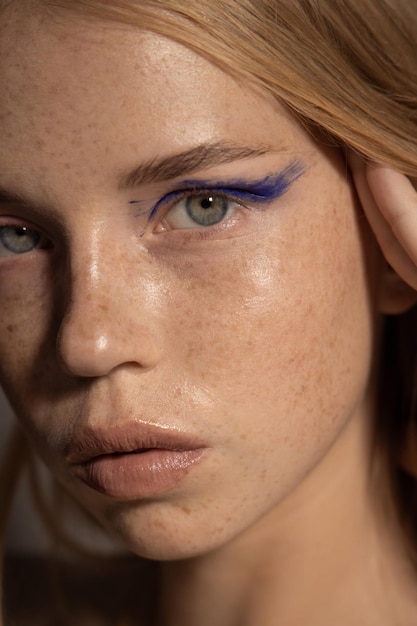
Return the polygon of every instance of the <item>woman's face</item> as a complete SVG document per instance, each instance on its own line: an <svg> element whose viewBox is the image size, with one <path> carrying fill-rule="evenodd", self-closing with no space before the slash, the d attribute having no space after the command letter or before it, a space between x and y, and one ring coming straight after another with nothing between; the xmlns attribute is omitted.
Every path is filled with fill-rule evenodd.
<svg viewBox="0 0 417 626"><path fill-rule="evenodd" d="M364 258L364 233L345 165L338 152L321 147L273 98L238 82L193 52L169 40L129 27L21 14L4 27L0 53L0 300L0 378L26 431L44 460L70 491L135 552L157 558L176 558L203 552L230 540L270 512L279 512L347 431L345 425L364 418L374 316L369 286L370 262Z"/></svg>

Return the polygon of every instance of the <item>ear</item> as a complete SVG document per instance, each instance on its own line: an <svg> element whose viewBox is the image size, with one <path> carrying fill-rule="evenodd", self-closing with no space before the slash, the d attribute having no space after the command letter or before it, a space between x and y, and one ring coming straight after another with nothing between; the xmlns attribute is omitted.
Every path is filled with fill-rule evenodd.
<svg viewBox="0 0 417 626"><path fill-rule="evenodd" d="M378 308L381 313L394 315L404 313L413 307L417 302L417 292L409 285L399 277L389 264L384 261L384 265L381 271L379 297L378 304Z"/></svg>

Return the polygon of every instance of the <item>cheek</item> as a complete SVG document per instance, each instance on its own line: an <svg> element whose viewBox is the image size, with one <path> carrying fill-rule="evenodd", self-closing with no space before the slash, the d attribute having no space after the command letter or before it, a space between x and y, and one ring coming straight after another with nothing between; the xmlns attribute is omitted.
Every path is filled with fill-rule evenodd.
<svg viewBox="0 0 417 626"><path fill-rule="evenodd" d="M47 370L55 367L55 361L51 364L50 339L53 328L53 290L49 259L40 252L12 262L0 263L0 299L1 303L0 326L0 381L14 404L27 402L29 398L33 399L40 379L47 375Z"/></svg>
<svg viewBox="0 0 417 626"><path fill-rule="evenodd" d="M177 303L178 320L175 348L178 371L185 371L192 387L199 387L211 395L212 403L209 413L200 412L195 424L210 438L215 450L200 473L190 476L188 488L191 494L184 501L187 508L191 500L193 514L187 518L180 506L150 508L143 516L126 517L126 536L137 536L136 529L144 523L153 550L199 551L203 542L198 528L204 527L206 544L214 545L259 519L290 495L322 458L353 415L362 415L372 352L373 312L363 251L363 239L352 200L345 192L345 201L333 211L331 203L309 220L292 218L279 230L280 236L258 239L252 248L237 243L229 256L203 266L212 278L201 280L201 271L189 276L188 305L184 305L186 294ZM323 218L331 221L331 227L323 229Z"/></svg>
<svg viewBox="0 0 417 626"><path fill-rule="evenodd" d="M324 209L309 204L308 211L299 210L278 219L279 226L269 230L280 234L266 237L261 233L251 242L234 242L225 259L220 255L210 262L210 279L194 275L187 307L177 303L184 324L178 323L176 354L190 379L210 392L214 403L221 406L223 421L220 427L233 437L237 434L250 440L253 447L259 440L259 452L274 439L302 448L313 440L321 440L330 429L338 429L360 398L366 385L371 353L373 317L363 250L362 234L359 229L353 200L345 188L337 207L330 201L324 201Z"/></svg>

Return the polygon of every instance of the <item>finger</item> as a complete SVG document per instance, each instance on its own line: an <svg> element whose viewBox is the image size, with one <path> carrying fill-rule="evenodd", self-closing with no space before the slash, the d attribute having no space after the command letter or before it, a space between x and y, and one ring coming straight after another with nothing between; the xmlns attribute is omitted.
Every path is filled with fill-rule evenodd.
<svg viewBox="0 0 417 626"><path fill-rule="evenodd" d="M370 176L372 183L368 179L368 172L372 167L375 171L378 166L367 166L365 162L356 155L349 155L349 163L360 201L369 223L387 261L402 279L415 289L417 289L417 255L410 253L397 236L385 216L389 211L390 196L383 200L381 188L376 191L375 187L379 187L379 181L378 176L374 177L374 171ZM396 192L395 197L396 212L401 201ZM414 238L417 245L417 226L414 230ZM383 201L384 215L381 211L379 205ZM408 234L408 239L412 239L412 235ZM387 185L391 186L392 180ZM380 168L386 170L389 168ZM386 181L384 187L385 191Z"/></svg>
<svg viewBox="0 0 417 626"><path fill-rule="evenodd" d="M367 165L367 178L370 190L380 211L397 239L417 266L417 193L407 177L386 167L378 165Z"/></svg>

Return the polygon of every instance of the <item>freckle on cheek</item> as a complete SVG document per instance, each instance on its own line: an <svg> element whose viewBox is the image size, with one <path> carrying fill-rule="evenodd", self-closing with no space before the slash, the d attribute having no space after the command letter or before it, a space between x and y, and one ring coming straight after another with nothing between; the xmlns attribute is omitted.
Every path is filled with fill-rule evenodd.
<svg viewBox="0 0 417 626"><path fill-rule="evenodd" d="M181 509L187 516L190 515L191 511L188 507L182 506Z"/></svg>

